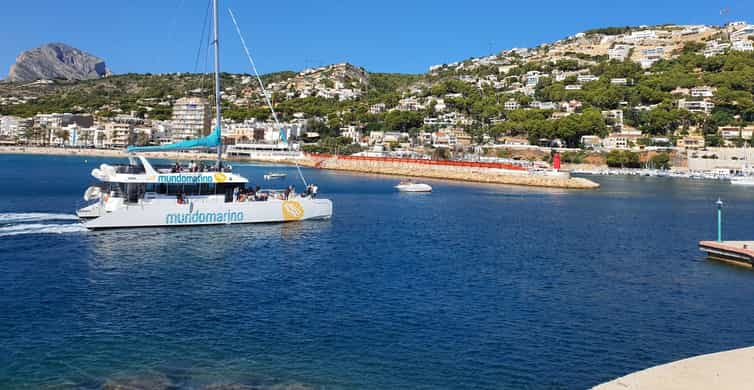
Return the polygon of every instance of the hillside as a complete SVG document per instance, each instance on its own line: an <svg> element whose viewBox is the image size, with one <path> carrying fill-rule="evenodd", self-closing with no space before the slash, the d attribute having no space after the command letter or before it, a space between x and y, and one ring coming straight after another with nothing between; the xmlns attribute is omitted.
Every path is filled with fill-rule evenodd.
<svg viewBox="0 0 754 390"><path fill-rule="evenodd" d="M352 64L338 64L297 73L283 72L264 76L265 82L284 121L301 112L305 117L318 119L317 130L326 135L337 135L341 127L354 125L365 130L408 131L414 133L443 126L458 126L480 140L484 137L528 137L530 141L560 138L570 145L577 145L583 135L605 135L613 131L636 128L649 136L678 136L691 133L715 134L719 126L732 125L743 126L754 122L754 53L751 48L754 27L740 21L723 27L669 25L594 29L533 48L516 48L485 57L434 66L424 75L373 74ZM211 84L207 75L189 74L142 75L130 74L80 82L55 81L47 84L0 84L0 114L31 116L38 112L91 112L98 115L107 115L112 112L131 112L155 119L169 118L171 99L189 94L209 96ZM223 97L227 118L238 120L254 117L263 120L269 116L256 81L248 75L223 74Z"/></svg>

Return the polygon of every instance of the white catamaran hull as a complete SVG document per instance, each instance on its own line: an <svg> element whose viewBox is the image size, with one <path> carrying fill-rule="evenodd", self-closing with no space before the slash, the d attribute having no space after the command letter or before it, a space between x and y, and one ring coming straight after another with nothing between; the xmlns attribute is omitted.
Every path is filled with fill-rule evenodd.
<svg viewBox="0 0 754 390"><path fill-rule="evenodd" d="M175 198L145 200L137 204L119 204L112 206L106 203L96 203L79 210L77 214L85 220L84 225L89 229L207 225L285 222L318 219L329 219L332 215L332 202L327 199L313 199L309 197L297 197L287 200L274 199L263 201L225 203L221 197L190 199L183 204L178 204Z"/></svg>

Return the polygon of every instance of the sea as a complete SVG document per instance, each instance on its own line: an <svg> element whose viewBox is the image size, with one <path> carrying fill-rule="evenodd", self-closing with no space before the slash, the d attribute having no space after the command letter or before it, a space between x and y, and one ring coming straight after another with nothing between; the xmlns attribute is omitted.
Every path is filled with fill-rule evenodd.
<svg viewBox="0 0 754 390"><path fill-rule="evenodd" d="M278 224L88 231L73 216L86 188L94 182L89 171L114 159L0 154L0 389L13 389L279 389L584 389L643 368L695 355L754 345L754 271L708 260L696 247L699 240L716 239L716 200L723 199L724 239L754 240L754 189L735 187L725 182L643 177L591 177L602 185L598 190L576 191L426 180L435 190L430 194L396 193L397 177L302 169L307 180L320 186L320 197L332 199L335 211L332 220ZM302 185L295 167L234 163L234 170L264 187ZM286 179L274 183L262 181L269 171L289 173Z"/></svg>

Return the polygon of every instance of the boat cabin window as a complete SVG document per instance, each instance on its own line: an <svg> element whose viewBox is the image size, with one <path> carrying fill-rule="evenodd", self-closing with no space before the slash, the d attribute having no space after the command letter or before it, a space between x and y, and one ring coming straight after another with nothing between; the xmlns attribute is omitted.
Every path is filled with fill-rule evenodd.
<svg viewBox="0 0 754 390"><path fill-rule="evenodd" d="M245 187L244 184L234 183L217 183L217 194L224 194L225 198L225 202L228 203L233 202L233 193L235 188L241 189Z"/></svg>
<svg viewBox="0 0 754 390"><path fill-rule="evenodd" d="M187 184L157 183L105 183L102 187L104 191L110 192L116 197L123 197L129 202L138 202L138 200L144 198L145 193L156 194L170 196L176 196L180 194L187 196L216 195L224 195L226 202L233 202L233 192L235 188L244 188L244 184L236 183L209 183Z"/></svg>

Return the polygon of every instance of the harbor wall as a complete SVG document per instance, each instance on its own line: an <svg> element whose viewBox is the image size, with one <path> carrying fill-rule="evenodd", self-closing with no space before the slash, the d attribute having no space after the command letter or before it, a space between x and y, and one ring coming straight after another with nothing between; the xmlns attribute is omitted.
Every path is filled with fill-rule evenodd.
<svg viewBox="0 0 754 390"><path fill-rule="evenodd" d="M688 166L690 170L699 171L707 171L720 169L724 169L736 171L740 171L744 169L747 163L752 166L752 156L754 156L754 152L746 148L729 148L711 147L704 150L694 150L688 152Z"/></svg>
<svg viewBox="0 0 754 390"><path fill-rule="evenodd" d="M511 164L463 162L453 161L419 160L320 155L308 155L309 159L302 165L325 169L330 169L357 172L452 180L487 183L572 189L593 189L598 188L599 184L583 178L573 178L564 172L531 173L525 168Z"/></svg>

